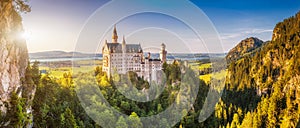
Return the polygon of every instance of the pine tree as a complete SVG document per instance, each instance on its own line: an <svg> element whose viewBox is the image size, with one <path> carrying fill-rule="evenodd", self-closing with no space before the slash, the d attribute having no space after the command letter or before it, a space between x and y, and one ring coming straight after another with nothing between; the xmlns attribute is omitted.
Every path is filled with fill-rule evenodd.
<svg viewBox="0 0 300 128"><path fill-rule="evenodd" d="M69 108L66 108L65 112L61 114L60 119L61 117L61 125L60 125L61 127L70 128L78 128L77 123L76 125L76 120L72 112Z"/></svg>
<svg viewBox="0 0 300 128"><path fill-rule="evenodd" d="M240 124L239 121L239 117L237 113L235 113L233 117L233 119L231 123L230 128L239 128Z"/></svg>
<svg viewBox="0 0 300 128"><path fill-rule="evenodd" d="M126 121L124 117L122 116L120 116L116 124L116 128L128 128L127 122Z"/></svg>
<svg viewBox="0 0 300 128"><path fill-rule="evenodd" d="M241 125L241 128L245 128L246 127L252 128L253 126L253 118L251 113L249 112L248 111L244 118Z"/></svg>
<svg viewBox="0 0 300 128"><path fill-rule="evenodd" d="M131 112L133 113L129 116L129 120L128 120L130 128L139 128L143 127L143 125L140 120L140 119L136 113L135 112Z"/></svg>

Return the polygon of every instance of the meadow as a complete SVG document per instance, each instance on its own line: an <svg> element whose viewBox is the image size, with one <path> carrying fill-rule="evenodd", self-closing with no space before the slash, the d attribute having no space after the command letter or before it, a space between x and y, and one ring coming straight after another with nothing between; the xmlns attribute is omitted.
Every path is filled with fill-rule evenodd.
<svg viewBox="0 0 300 128"><path fill-rule="evenodd" d="M222 71L215 72L212 74L211 72L209 73L204 74L200 75L199 74L199 79L203 80L206 84L209 84L211 80L212 76L215 79L219 80L223 79L226 75L227 74L227 70L220 70ZM192 61L194 62L189 62L189 64L190 68L197 72L198 71L207 70L205 69L210 69L212 68L212 64L211 62L203 61L202 62L196 61Z"/></svg>
<svg viewBox="0 0 300 128"><path fill-rule="evenodd" d="M51 62L51 66L44 64L46 63L41 63L40 68L39 66L40 71L45 71L41 73L43 74L47 74L52 77L58 78L62 77L64 73L72 73L74 76L74 74L90 72L94 70L96 66L102 65L102 61L100 60L78 60L80 61L75 61L71 64L73 65L61 65L61 63L59 62ZM56 66L59 65L61 66Z"/></svg>
<svg viewBox="0 0 300 128"><path fill-rule="evenodd" d="M102 60L78 60L80 61L75 61L74 60L73 65L61 66L54 66L57 65L61 65L61 63L57 62L51 62L51 66L47 66L45 63L41 63L40 69L42 72L42 70L46 72L41 74L46 74L46 73L50 76L57 78L61 78L62 77L64 73L71 73L74 75L75 75L81 72L81 73L85 73L93 71L97 66L102 65ZM212 63L207 62L205 63L197 61L190 61L189 63L189 67L195 71L195 72L206 69L211 68L212 64ZM226 70L221 70L223 71L217 72L213 75L210 73L202 75L199 75L199 79L203 80L205 83L209 83L211 79L212 75L215 79L222 79L227 72Z"/></svg>

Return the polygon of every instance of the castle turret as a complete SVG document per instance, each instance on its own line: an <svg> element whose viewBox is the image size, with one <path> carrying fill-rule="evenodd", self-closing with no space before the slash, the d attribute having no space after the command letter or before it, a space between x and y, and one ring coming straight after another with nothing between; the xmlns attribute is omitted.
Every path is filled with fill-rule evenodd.
<svg viewBox="0 0 300 128"><path fill-rule="evenodd" d="M125 36L123 36L122 45L122 49L123 53L126 53L126 45Z"/></svg>
<svg viewBox="0 0 300 128"><path fill-rule="evenodd" d="M107 40L105 40L105 44L103 45L107 45Z"/></svg>
<svg viewBox="0 0 300 128"><path fill-rule="evenodd" d="M126 45L125 36L123 36L122 45L122 59L123 57L122 61L123 69L122 67L122 72L124 75L127 71L127 60L125 59L126 57Z"/></svg>
<svg viewBox="0 0 300 128"><path fill-rule="evenodd" d="M165 48L166 48L166 46L163 42L161 45L160 58L163 63L167 62L166 61L166 56L167 52Z"/></svg>
<svg viewBox="0 0 300 128"><path fill-rule="evenodd" d="M151 53L149 51L148 54L147 58L150 59L151 59Z"/></svg>
<svg viewBox="0 0 300 128"><path fill-rule="evenodd" d="M116 27L116 25L114 25L114 28L112 36L112 43L118 43L118 37Z"/></svg>

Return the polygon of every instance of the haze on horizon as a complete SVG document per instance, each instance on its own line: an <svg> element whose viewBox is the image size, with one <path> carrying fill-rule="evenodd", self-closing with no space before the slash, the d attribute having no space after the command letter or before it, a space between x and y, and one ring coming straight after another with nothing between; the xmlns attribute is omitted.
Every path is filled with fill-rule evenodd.
<svg viewBox="0 0 300 128"><path fill-rule="evenodd" d="M288 16L292 16L300 10L300 1L288 0L282 2L279 0L270 0L262 1L258 0L236 1L229 0L219 1L192 0L192 2L200 8L210 19L215 26L220 35L224 49L225 50L220 52L227 52L238 43L245 38L252 36L257 37L265 41L270 40L274 26ZM32 12L23 15L23 22L25 30L28 36L27 41L29 52L36 52L57 50L66 51L74 51L78 36L87 19L99 8L109 1L105 0L63 0L30 0L29 4L31 4ZM144 49L153 46L159 46L160 43L167 43L167 50L175 52L181 52L190 51L200 53L208 52L205 48L203 44L199 43L193 31L189 30L185 24L174 18L159 14L149 13L130 16L117 23L119 42L123 41L121 36L125 35L127 43L140 43ZM108 31L104 38L110 41L111 37L111 31ZM185 39L177 38L175 32ZM79 52L94 52L85 49ZM121 11L121 7L114 12ZM184 45L183 40L189 42ZM106 14L112 16L115 14ZM174 8L174 11L178 10ZM144 27L144 29L138 29Z"/></svg>

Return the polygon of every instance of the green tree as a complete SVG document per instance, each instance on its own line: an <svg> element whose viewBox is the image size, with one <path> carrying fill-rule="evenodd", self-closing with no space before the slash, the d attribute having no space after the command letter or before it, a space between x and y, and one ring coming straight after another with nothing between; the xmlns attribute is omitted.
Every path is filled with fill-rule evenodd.
<svg viewBox="0 0 300 128"><path fill-rule="evenodd" d="M249 112L248 111L244 118L241 125L241 128L250 127L252 128L253 126L253 118L251 113Z"/></svg>
<svg viewBox="0 0 300 128"><path fill-rule="evenodd" d="M140 120L139 116L134 112L133 111L129 117L129 120L128 120L130 128L139 128L143 127L143 125Z"/></svg>
<svg viewBox="0 0 300 128"><path fill-rule="evenodd" d="M128 128L127 122L126 121L124 117L122 116L120 116L116 124L116 128Z"/></svg>
<svg viewBox="0 0 300 128"><path fill-rule="evenodd" d="M105 110L105 111L98 114L100 116L98 116L100 121L102 122L100 123L105 123L106 125L106 127L113 128L111 127L115 127L116 124L115 124L117 120L116 119L112 112L108 110Z"/></svg>
<svg viewBox="0 0 300 128"><path fill-rule="evenodd" d="M170 127L169 123L167 119L163 118L160 123L159 127L162 128L169 128Z"/></svg>
<svg viewBox="0 0 300 128"><path fill-rule="evenodd" d="M9 125L9 126L14 127L25 127L26 123L28 123L27 114L26 116L25 102L23 98L21 98L14 92L13 94L12 92L10 103L11 107L8 110L6 117L6 121L10 122Z"/></svg>
<svg viewBox="0 0 300 128"><path fill-rule="evenodd" d="M72 112L68 107L63 114L62 112L61 116L60 114L61 122L61 127L70 128L78 128L77 123L76 125L76 120Z"/></svg>
<svg viewBox="0 0 300 128"><path fill-rule="evenodd" d="M230 128L239 128L240 124L239 121L239 117L237 113L235 113L233 117L233 119L231 123Z"/></svg>
<svg viewBox="0 0 300 128"><path fill-rule="evenodd" d="M41 78L41 75L39 69L39 64L41 64L37 61L36 61L32 64L31 69L31 73L33 82L34 80L35 85L38 85Z"/></svg>

